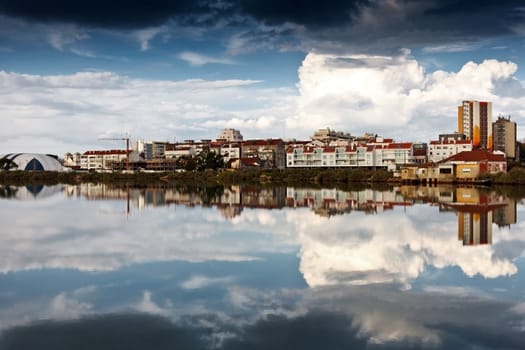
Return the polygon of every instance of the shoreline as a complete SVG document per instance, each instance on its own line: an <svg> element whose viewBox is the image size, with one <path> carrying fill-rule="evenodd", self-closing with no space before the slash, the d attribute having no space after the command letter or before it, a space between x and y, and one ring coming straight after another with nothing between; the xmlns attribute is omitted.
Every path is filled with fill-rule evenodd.
<svg viewBox="0 0 525 350"><path fill-rule="evenodd" d="M300 169L267 169L213 170L178 172L160 172L150 173L142 172L134 173L112 172L85 172L73 171L69 172L27 171L0 171L0 185L19 185L32 184L49 185L62 183L66 184L93 183L121 184L141 186L145 185L168 184L209 186L243 184L257 185L322 186L375 185L389 186L400 185L410 185L433 186L439 185L478 186L508 185L515 186L525 184L525 167L514 167L509 172L492 175L486 175L474 181L462 182L448 182L428 183L409 181L404 181L400 178L394 178L392 173L385 170L343 169L318 169L314 168Z"/></svg>

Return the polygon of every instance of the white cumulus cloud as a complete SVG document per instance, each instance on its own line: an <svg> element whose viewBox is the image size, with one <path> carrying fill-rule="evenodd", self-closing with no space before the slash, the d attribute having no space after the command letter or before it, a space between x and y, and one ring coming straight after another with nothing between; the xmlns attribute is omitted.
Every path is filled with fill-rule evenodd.
<svg viewBox="0 0 525 350"><path fill-rule="evenodd" d="M366 132L373 132L400 140L415 141L426 141L437 138L438 134L454 131L457 127L457 107L464 99L487 100L493 102L493 114L511 114L520 126L525 123L525 94L522 86L514 76L518 68L515 63L492 60L486 60L480 63L468 62L457 72L437 71L428 73L421 63L413 58L407 52L399 57L352 55L347 56L311 53L307 55L299 69L299 95L297 114L287 119L287 126L291 129L301 130L305 133L326 126L359 134Z"/></svg>

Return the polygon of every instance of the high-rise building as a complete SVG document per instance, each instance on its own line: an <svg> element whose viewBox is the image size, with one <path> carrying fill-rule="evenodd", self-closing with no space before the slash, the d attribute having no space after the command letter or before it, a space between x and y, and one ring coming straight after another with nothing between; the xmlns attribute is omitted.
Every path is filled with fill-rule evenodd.
<svg viewBox="0 0 525 350"><path fill-rule="evenodd" d="M466 136L467 140L471 140L474 148L477 149L485 149L492 150L492 102L470 101L463 101L461 106L458 106L458 131Z"/></svg>
<svg viewBox="0 0 525 350"><path fill-rule="evenodd" d="M517 127L516 123L510 120L510 116L508 117L499 116L496 122L492 123L494 144L494 150L500 151L504 152L508 159L516 159L516 133Z"/></svg>

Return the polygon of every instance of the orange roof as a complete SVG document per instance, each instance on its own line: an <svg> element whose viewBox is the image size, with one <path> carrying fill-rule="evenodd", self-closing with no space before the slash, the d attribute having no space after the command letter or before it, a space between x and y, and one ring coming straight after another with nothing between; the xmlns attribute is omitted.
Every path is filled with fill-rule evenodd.
<svg viewBox="0 0 525 350"><path fill-rule="evenodd" d="M475 150L471 151L464 151L443 160L438 163L461 161L466 162L470 161L477 162L483 161L496 162L506 162L505 156L500 154L495 154L487 150Z"/></svg>

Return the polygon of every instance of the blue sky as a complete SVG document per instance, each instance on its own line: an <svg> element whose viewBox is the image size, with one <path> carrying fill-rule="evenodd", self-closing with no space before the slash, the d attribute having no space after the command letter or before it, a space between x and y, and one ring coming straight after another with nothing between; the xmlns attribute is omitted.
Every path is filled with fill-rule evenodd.
<svg viewBox="0 0 525 350"><path fill-rule="evenodd" d="M518 138L525 136L525 74L523 70L525 53L525 5L520 1L478 1L474 4L455 0L428 0L415 2L406 0L298 1L213 0L193 1L126 1L125 5L97 0L88 2L20 0L0 2L0 105L4 127L0 131L0 152L35 152L56 153L122 146L99 142L100 136L121 136L128 132L133 139L175 140L215 138L222 128L231 127L241 130L245 138L276 137L306 139L318 128L329 127L358 135L373 132L402 141L427 141L456 128L456 107L464 98L493 101L493 115L510 114L518 124Z"/></svg>

